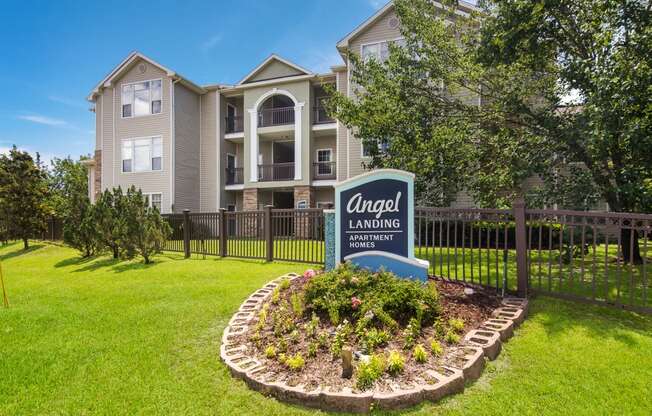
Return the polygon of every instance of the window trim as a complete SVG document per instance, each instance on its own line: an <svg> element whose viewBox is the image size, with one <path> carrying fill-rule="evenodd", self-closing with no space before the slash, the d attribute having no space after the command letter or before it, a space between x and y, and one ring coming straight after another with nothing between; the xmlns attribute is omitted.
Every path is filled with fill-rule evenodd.
<svg viewBox="0 0 652 416"><path fill-rule="evenodd" d="M316 207L319 209L334 209L334 202L330 201L321 201L316 203ZM321 206L319 205L323 205L325 204L329 204L333 206L330 208L319 207Z"/></svg>
<svg viewBox="0 0 652 416"><path fill-rule="evenodd" d="M360 45L360 51L359 49L360 56L364 61L363 48L366 46L378 44L379 46L378 52L380 58L380 52L381 50L380 45L383 43L388 43L395 42L401 40L405 40L405 36L401 36L393 39L387 39L383 40L364 43ZM385 61L380 61L378 62L382 63Z"/></svg>
<svg viewBox="0 0 652 416"><path fill-rule="evenodd" d="M120 170L121 174L129 175L133 174L154 173L160 173L165 171L164 165L163 148L163 139L162 135L155 135L151 136L135 137L126 138L122 139L120 145ZM152 160L150 147L150 169L142 171L136 171L135 166L133 162L135 154L135 151L132 155L132 171L128 172L124 171L123 157L122 153L123 149L123 143L126 141L133 141L145 139L155 139L158 138L161 140L161 170L155 170L151 169Z"/></svg>
<svg viewBox="0 0 652 416"><path fill-rule="evenodd" d="M163 95L164 87L163 78L157 78L153 79L121 83L119 88L120 100L120 104L119 108L120 112L120 116L122 120L131 119L152 116L158 116L164 114L163 107ZM122 100L123 88L126 86L133 85L141 83L150 82L154 81L161 81L161 112L157 113L151 113L151 107L152 103L150 91L150 100L149 102L150 114L136 116L134 110L134 105L132 102L132 115L128 117L124 117L123 112L123 104Z"/></svg>
<svg viewBox="0 0 652 416"><path fill-rule="evenodd" d="M361 152L360 154L362 159L371 159L372 157L372 156L364 154L364 143L361 139L360 143L361 147ZM379 141L378 144L378 149L380 150L382 149L382 145Z"/></svg>

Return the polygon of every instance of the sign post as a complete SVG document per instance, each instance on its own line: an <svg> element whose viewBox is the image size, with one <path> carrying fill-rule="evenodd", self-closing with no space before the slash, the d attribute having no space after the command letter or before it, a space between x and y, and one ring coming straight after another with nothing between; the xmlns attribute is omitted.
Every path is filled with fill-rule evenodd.
<svg viewBox="0 0 652 416"><path fill-rule="evenodd" d="M400 277L423 280L427 280L429 262L414 258L414 175L408 172L389 169L382 169L365 173L335 185L334 264L348 261L361 267L376 271L382 268L392 272Z"/></svg>

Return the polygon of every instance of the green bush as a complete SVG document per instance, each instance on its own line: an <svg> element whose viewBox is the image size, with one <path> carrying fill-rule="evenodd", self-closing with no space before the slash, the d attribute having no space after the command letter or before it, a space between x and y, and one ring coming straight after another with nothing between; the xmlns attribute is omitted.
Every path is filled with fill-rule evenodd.
<svg viewBox="0 0 652 416"><path fill-rule="evenodd" d="M274 358L276 355L276 349L274 346L270 345L265 350L265 356L270 359Z"/></svg>
<svg viewBox="0 0 652 416"><path fill-rule="evenodd" d="M365 390L371 388L375 382L380 378L385 371L386 365L385 357L381 354L373 354L367 362L361 362L356 369L356 387L361 390Z"/></svg>
<svg viewBox="0 0 652 416"><path fill-rule="evenodd" d="M404 348L409 349L413 347L421 333L421 326L419 320L416 318L411 318L409 323L404 332Z"/></svg>
<svg viewBox="0 0 652 416"><path fill-rule="evenodd" d="M446 333L445 340L447 343L451 344L455 344L459 343L460 339L460 335L451 330L450 331Z"/></svg>
<svg viewBox="0 0 652 416"><path fill-rule="evenodd" d="M427 360L427 354L424 347L420 344L417 344L414 348L413 352L413 356L414 360L418 363L425 363Z"/></svg>
<svg viewBox="0 0 652 416"><path fill-rule="evenodd" d="M373 352L376 348L384 345L390 340L390 335L386 331L373 328L372 329L365 331L361 337L360 336L362 346L365 351L369 353Z"/></svg>
<svg viewBox="0 0 652 416"><path fill-rule="evenodd" d="M434 356L439 356L444 353L443 352L443 347L442 347L440 342L434 339L432 339L430 343L430 345L431 351Z"/></svg>
<svg viewBox="0 0 652 416"><path fill-rule="evenodd" d="M299 371L304 368L305 362L305 361L302 356L298 353L293 356L287 357L286 356L285 363L291 371Z"/></svg>
<svg viewBox="0 0 652 416"><path fill-rule="evenodd" d="M397 351L391 351L389 355L387 366L387 371L392 375L396 375L402 372L405 364L405 360L403 356Z"/></svg>
<svg viewBox="0 0 652 416"><path fill-rule="evenodd" d="M465 325L463 319L451 318L449 321L449 325L452 330L459 333L463 331Z"/></svg>
<svg viewBox="0 0 652 416"><path fill-rule="evenodd" d="M347 341L352 332L352 328L350 323L345 320L342 324L337 327L334 339L331 345L331 354L335 357L339 357L342 351L343 346Z"/></svg>
<svg viewBox="0 0 652 416"><path fill-rule="evenodd" d="M376 273L363 269L359 269L349 264L343 264L333 271L315 276L306 285L305 303L314 311L328 315L332 322L338 322L342 318L354 323L369 312L373 313L373 321L395 331L397 327L396 323L406 324L412 318L416 318L424 325L432 324L440 312L439 297L436 287L433 283L425 284L413 280L401 279L391 273L383 271ZM355 298L356 302L351 301Z"/></svg>
<svg viewBox="0 0 652 416"><path fill-rule="evenodd" d="M299 318L303 315L304 311L304 305L303 296L299 293L296 292L291 295L290 300L294 314L297 318Z"/></svg>

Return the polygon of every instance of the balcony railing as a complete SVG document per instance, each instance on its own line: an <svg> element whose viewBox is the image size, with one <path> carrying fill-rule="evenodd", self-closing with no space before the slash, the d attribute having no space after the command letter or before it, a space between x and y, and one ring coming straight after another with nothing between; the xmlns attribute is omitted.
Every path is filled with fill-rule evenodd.
<svg viewBox="0 0 652 416"><path fill-rule="evenodd" d="M295 111L294 107L282 107L278 108L269 108L260 110L258 114L258 126L261 127L277 126L280 125L293 124L295 120Z"/></svg>
<svg viewBox="0 0 652 416"><path fill-rule="evenodd" d="M313 180L327 180L336 179L336 162L314 162L313 165Z"/></svg>
<svg viewBox="0 0 652 416"><path fill-rule="evenodd" d="M244 182L243 168L234 168L228 169L227 167L226 172L226 185L234 185L243 184Z"/></svg>
<svg viewBox="0 0 652 416"><path fill-rule="evenodd" d="M324 106L317 106L313 108L313 124L325 124L334 123L335 119L329 116Z"/></svg>
<svg viewBox="0 0 652 416"><path fill-rule="evenodd" d="M259 175L258 179L262 182L277 181L281 181L294 180L295 172L295 162L291 162L287 163L281 163L266 165L258 165Z"/></svg>
<svg viewBox="0 0 652 416"><path fill-rule="evenodd" d="M225 119L226 124L226 128L225 130L227 134L232 133L236 133L243 132L244 130L243 116L236 116L228 117L228 115Z"/></svg>

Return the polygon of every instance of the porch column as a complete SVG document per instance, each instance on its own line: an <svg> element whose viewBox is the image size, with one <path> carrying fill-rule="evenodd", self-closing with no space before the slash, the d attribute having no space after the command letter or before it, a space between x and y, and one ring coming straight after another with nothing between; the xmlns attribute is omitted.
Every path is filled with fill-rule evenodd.
<svg viewBox="0 0 652 416"><path fill-rule="evenodd" d="M295 180L301 180L302 174L302 111L305 103L299 103L294 106L295 114L295 122L294 126L295 134L295 147L294 151L295 163Z"/></svg>
<svg viewBox="0 0 652 416"><path fill-rule="evenodd" d="M258 163L259 143L259 139L257 131L258 113L256 109L248 109L250 116L250 182L258 182Z"/></svg>

